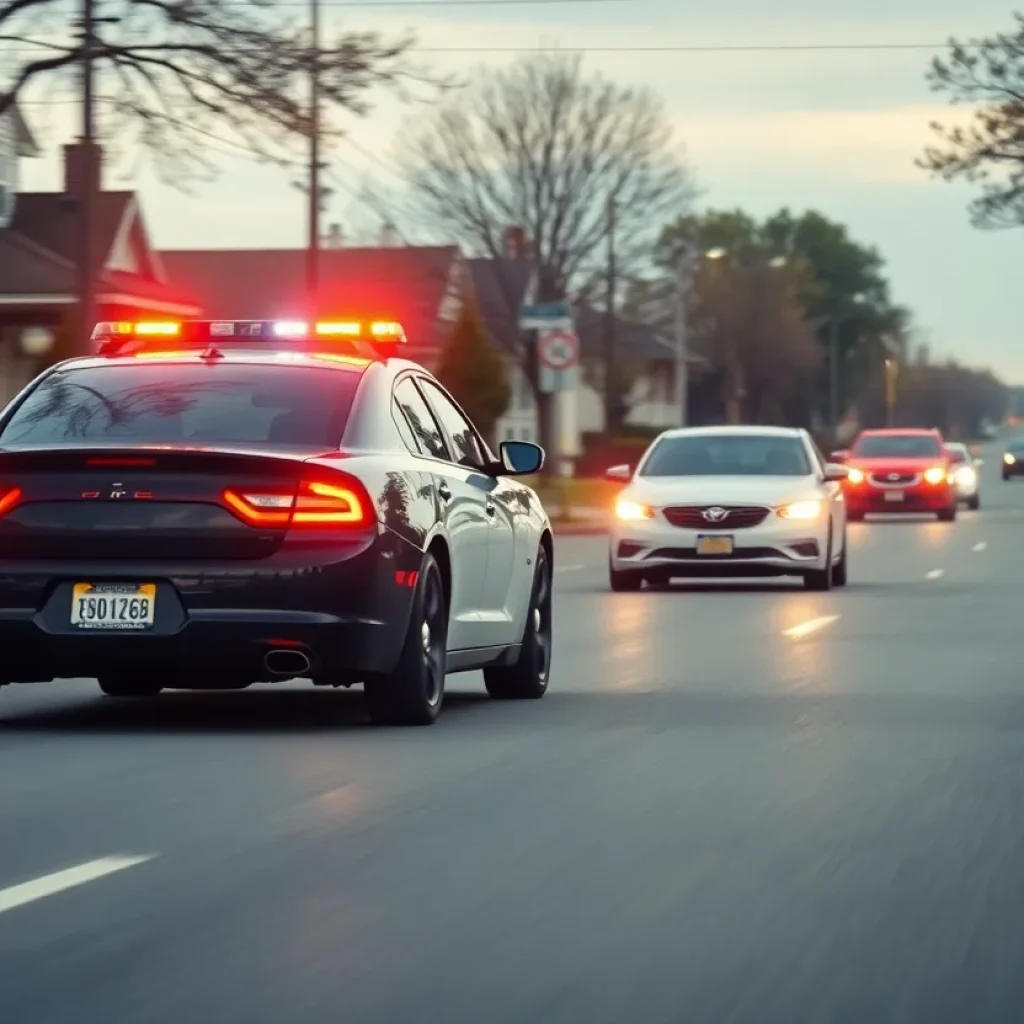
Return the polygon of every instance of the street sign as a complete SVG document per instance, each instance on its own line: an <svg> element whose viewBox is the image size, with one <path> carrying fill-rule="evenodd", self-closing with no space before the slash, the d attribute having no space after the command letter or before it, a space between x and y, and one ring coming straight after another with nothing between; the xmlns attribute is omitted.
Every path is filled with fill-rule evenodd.
<svg viewBox="0 0 1024 1024"><path fill-rule="evenodd" d="M538 383L540 391L547 394L575 390L579 385L579 358L580 354L578 338L572 330L554 329L540 332L538 338Z"/></svg>
<svg viewBox="0 0 1024 1024"><path fill-rule="evenodd" d="M572 313L568 304L564 300L555 302L539 303L521 307L519 317L519 325L522 330L572 329Z"/></svg>
<svg viewBox="0 0 1024 1024"><path fill-rule="evenodd" d="M579 363L579 344L577 336L571 331L560 329L542 332L538 340L538 357L542 366L557 371L564 371L574 368Z"/></svg>

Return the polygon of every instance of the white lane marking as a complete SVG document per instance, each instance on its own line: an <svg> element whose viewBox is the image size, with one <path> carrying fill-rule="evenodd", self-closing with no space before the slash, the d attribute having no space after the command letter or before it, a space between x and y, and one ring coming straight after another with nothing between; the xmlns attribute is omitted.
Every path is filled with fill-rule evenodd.
<svg viewBox="0 0 1024 1024"><path fill-rule="evenodd" d="M23 883L0 890L0 913L84 884L154 859L155 854L145 855L117 855L100 858Z"/></svg>
<svg viewBox="0 0 1024 1024"><path fill-rule="evenodd" d="M934 580L940 578L944 575L944 570L940 569L933 569L927 573L925 578L929 580Z"/></svg>
<svg viewBox="0 0 1024 1024"><path fill-rule="evenodd" d="M987 542L982 541L977 543L973 546L971 550L975 552L979 552L984 551L987 547Z"/></svg>
<svg viewBox="0 0 1024 1024"><path fill-rule="evenodd" d="M839 619L839 615L817 617L790 628L784 631L783 635L792 639L800 639L820 630Z"/></svg>
<svg viewBox="0 0 1024 1024"><path fill-rule="evenodd" d="M566 566L556 566L554 571L557 573L562 572L568 572L579 571L583 569L584 565L568 565Z"/></svg>

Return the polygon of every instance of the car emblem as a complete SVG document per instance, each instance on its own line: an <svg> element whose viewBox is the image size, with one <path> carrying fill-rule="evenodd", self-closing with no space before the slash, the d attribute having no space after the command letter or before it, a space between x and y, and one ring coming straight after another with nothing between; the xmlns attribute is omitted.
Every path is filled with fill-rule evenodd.
<svg viewBox="0 0 1024 1024"><path fill-rule="evenodd" d="M899 474L895 473L889 473L887 479L890 481L898 481L900 478Z"/></svg>
<svg viewBox="0 0 1024 1024"><path fill-rule="evenodd" d="M717 523L723 521L729 514L728 510L717 506L709 508L703 510L701 514L706 521L713 523Z"/></svg>

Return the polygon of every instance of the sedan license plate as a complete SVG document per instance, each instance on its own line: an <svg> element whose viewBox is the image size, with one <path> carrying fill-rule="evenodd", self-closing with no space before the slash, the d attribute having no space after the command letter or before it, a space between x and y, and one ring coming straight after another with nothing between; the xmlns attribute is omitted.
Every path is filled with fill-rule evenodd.
<svg viewBox="0 0 1024 1024"><path fill-rule="evenodd" d="M699 556L717 556L732 555L734 548L734 540L732 536L710 535L700 535L697 539L696 551Z"/></svg>
<svg viewBox="0 0 1024 1024"><path fill-rule="evenodd" d="M903 491L899 490L887 490L885 493L885 500L889 502L903 502L905 496Z"/></svg>
<svg viewBox="0 0 1024 1024"><path fill-rule="evenodd" d="M154 625L156 584L103 584L75 583L73 590L71 617L71 624L81 629L93 630L134 631L150 629Z"/></svg>

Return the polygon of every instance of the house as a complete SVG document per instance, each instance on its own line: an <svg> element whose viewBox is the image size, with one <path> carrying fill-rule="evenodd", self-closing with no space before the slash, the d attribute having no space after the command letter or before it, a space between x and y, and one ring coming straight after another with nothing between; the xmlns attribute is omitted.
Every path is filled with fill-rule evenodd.
<svg viewBox="0 0 1024 1024"><path fill-rule="evenodd" d="M102 187L102 150L77 143L64 147L64 189L59 192L26 192L19 189L19 161L39 156L39 150L16 107L0 119L0 401L10 399L39 369L39 358L48 354L60 333L73 331L71 317L77 301L78 226L81 189L88 160L94 163L96 178ZM198 306L171 284L159 257L151 246L137 195L129 191L102 191L96 195L93 231L97 319L130 319L165 316L196 316Z"/></svg>
<svg viewBox="0 0 1024 1024"><path fill-rule="evenodd" d="M512 258L468 260L477 305L493 342L508 355L511 405L497 426L498 439L537 440L537 417L533 391L521 366L520 349L522 342L518 325L518 309L536 301L538 283L536 263L513 252ZM644 428L661 428L679 425L681 416L674 399L676 349L673 341L659 335L654 329L615 317L616 359L634 376L634 384L627 397L627 425ZM604 428L603 397L595 385L601 379L604 362L605 313L586 304L573 304L574 327L580 343L582 381L574 402L575 433L600 433ZM695 356L687 361L698 362Z"/></svg>
<svg viewBox="0 0 1024 1024"><path fill-rule="evenodd" d="M408 335L408 357L429 366L435 361L461 309L467 277L464 262L456 246L417 247L387 246L375 248L325 248L319 254L319 284L322 317L398 320ZM306 251L302 249L240 250L174 250L161 252L161 258L172 278L197 297L205 317L213 319L302 319L307 316L305 283Z"/></svg>

